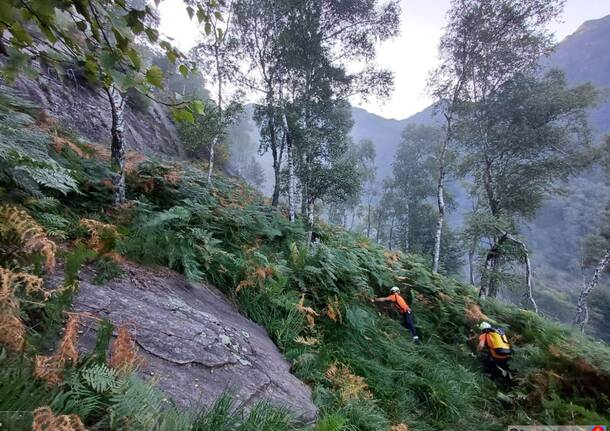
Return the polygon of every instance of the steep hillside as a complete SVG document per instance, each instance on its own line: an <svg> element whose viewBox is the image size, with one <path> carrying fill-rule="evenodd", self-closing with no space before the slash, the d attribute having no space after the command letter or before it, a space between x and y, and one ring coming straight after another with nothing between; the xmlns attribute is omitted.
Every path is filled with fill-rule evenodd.
<svg viewBox="0 0 610 431"><path fill-rule="evenodd" d="M607 423L610 419L610 349L605 345L527 311L490 300L479 301L474 288L430 272L417 256L391 252L357 235L321 223L314 228L322 242L312 246L306 242L306 226L289 222L283 213L267 206L264 198L234 178L217 175L213 187L207 185L205 165L183 162L167 163L130 156L127 206L112 208L107 165L96 144L86 143L63 129L35 122L39 109L14 97L0 98L0 169L0 263L2 267L0 383L0 410L19 412L2 419L9 429L31 429L31 411L48 405L34 415L38 424L63 422L98 430L280 430L302 429L289 411L263 403L244 410L240 399L223 394L208 410L185 410L130 372L138 363L132 325L120 325L107 355L114 328L108 319L96 320L99 329L93 350L84 355L74 348L79 335L76 315L67 313L83 279L83 294L75 309L98 305L96 294L112 290L112 300L122 304L130 298L146 299L147 282L155 284L155 295L164 296L157 270L138 269L132 287L118 286L124 271L136 271L124 258L142 265L165 266L184 274L188 280L215 285L251 319L262 325L292 366L292 373L310 386L319 415L315 431L387 431L455 429L504 430L508 424L576 424ZM474 351L477 324L486 319L506 329L515 348L512 383L491 381L484 373ZM389 308L375 307L369 300L386 293L391 285L399 285L413 307L423 344L414 344ZM150 326L140 339L144 351L173 347L172 357L182 356L206 343L205 337L168 341L170 328ZM35 186L14 173L31 162L55 171L58 176ZM56 256L64 261L65 285L49 291L48 274L54 270ZM167 321L166 313L198 309L197 299L185 304L178 302L157 311L157 325ZM85 262L95 269L99 292L84 284L88 274L78 272ZM168 301L173 294L175 287L167 286Z"/></svg>

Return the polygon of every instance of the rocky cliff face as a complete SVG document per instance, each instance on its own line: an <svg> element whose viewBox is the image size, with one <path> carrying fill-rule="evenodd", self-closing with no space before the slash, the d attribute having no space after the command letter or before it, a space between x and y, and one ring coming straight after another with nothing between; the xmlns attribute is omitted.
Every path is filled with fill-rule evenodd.
<svg viewBox="0 0 610 431"><path fill-rule="evenodd" d="M91 281L95 274L91 269L81 272L79 292L74 302L74 310L110 320L116 325L125 324L133 331L145 364L139 371L145 379L155 379L156 385L184 407L211 404L224 390L233 391L241 402L247 407L264 400L289 409L304 423L314 422L317 410L311 400L311 391L307 386L290 373L290 367L263 328L242 316L216 288L199 284L191 285L180 275L167 269L145 268L132 264L124 264L125 275L102 286L93 285ZM80 340L82 350L90 352L95 343L97 325L92 320Z"/></svg>
<svg viewBox="0 0 610 431"><path fill-rule="evenodd" d="M83 136L92 141L103 143L110 142L111 113L106 95L101 89L93 89L85 82L81 82L78 78L72 79L64 78L60 80L55 75L41 74L37 81L21 78L16 82L15 87L27 97L42 107L62 124L76 131ZM151 101L146 113L133 109L127 104L126 111L126 136L129 149L141 151L151 151L173 157L184 158L185 153L167 109L163 106Z"/></svg>

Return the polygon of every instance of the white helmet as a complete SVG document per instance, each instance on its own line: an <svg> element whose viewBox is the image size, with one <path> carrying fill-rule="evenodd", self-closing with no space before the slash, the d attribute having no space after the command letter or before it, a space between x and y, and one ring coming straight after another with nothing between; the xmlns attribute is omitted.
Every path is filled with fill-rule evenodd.
<svg viewBox="0 0 610 431"><path fill-rule="evenodd" d="M492 327L488 322L484 321L480 323L479 328L481 330L486 330L491 328Z"/></svg>
<svg viewBox="0 0 610 431"><path fill-rule="evenodd" d="M400 292L400 290L397 286L393 286L390 290L391 293L396 293Z"/></svg>

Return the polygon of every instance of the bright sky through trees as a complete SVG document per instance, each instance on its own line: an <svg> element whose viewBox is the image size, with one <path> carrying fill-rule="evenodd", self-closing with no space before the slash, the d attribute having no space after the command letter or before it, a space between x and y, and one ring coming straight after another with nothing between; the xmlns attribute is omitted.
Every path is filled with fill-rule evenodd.
<svg viewBox="0 0 610 431"><path fill-rule="evenodd" d="M387 118L405 118L427 107L432 102L425 92L425 86L428 73L435 64L438 40L441 35L450 0L401 0L402 12L401 35L397 38L384 43L379 47L378 63L395 71L395 90L390 99L385 101L371 100L366 102L353 99L352 103ZM195 22L189 20L184 8L180 7L180 0L164 0L159 6L161 14L161 32L175 39L175 44L183 50L187 50L195 44L198 32ZM603 17L610 14L610 0L567 0L562 22L552 25L558 41L575 31L584 21Z"/></svg>

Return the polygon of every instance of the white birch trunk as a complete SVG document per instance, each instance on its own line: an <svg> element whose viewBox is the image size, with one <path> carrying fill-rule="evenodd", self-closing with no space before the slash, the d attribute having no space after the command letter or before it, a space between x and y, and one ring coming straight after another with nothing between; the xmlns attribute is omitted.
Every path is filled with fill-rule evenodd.
<svg viewBox="0 0 610 431"><path fill-rule="evenodd" d="M214 165L215 147L217 140L217 136L216 138L215 136L210 145L209 160L208 174L207 181L208 185L211 185L212 181L213 171Z"/></svg>
<svg viewBox="0 0 610 431"><path fill-rule="evenodd" d="M221 63L218 44L222 42L217 40L214 48L215 52L215 56L217 79L218 83L217 90L217 98L218 120L217 118L218 129L210 145L208 177L207 179L208 185L211 185L213 173L215 153L215 147L218 141L219 137L223 132L224 127L222 121L223 121L222 114L223 114L222 107L223 102L222 95L222 76ZM218 34L215 30L215 37L218 38Z"/></svg>
<svg viewBox="0 0 610 431"><path fill-rule="evenodd" d="M125 190L125 155L126 149L124 131L124 108L126 99L121 94L113 83L106 91L110 102L112 115L112 121L111 134L112 138L111 145L111 166L113 173L112 181L114 192L114 205L120 205L126 201Z"/></svg>
<svg viewBox="0 0 610 431"><path fill-rule="evenodd" d="M433 260L433 272L437 273L439 269L440 253L441 249L442 229L444 221L445 210L444 193L444 167L439 168L439 177L437 191L438 215L436 227Z"/></svg>
<svg viewBox="0 0 610 431"><path fill-rule="evenodd" d="M600 277L607 267L610 262L610 248L605 251L605 254L598 264L590 281L584 285L579 296L576 313L574 321L574 325L578 325L583 333L584 329L589 317L587 301L590 294L597 285Z"/></svg>
<svg viewBox="0 0 610 431"><path fill-rule="evenodd" d="M289 130L287 117L284 111L282 115L286 142L286 150L288 173L288 196L289 216L289 220L293 223L296 219L296 207L295 184L294 161L292 147L292 141Z"/></svg>

